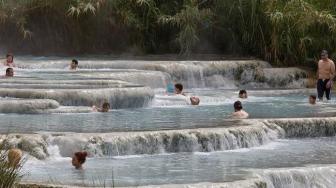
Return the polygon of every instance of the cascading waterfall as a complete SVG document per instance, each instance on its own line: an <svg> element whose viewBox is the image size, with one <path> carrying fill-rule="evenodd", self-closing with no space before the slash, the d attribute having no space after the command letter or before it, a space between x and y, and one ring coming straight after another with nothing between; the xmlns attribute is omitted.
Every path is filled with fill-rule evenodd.
<svg viewBox="0 0 336 188"><path fill-rule="evenodd" d="M206 128L178 130L169 130L142 132L91 133L76 133L45 135L13 135L3 139L12 146L16 145L20 147L28 144L31 146L21 148L31 154L30 148L41 148L39 149L34 149L32 155L35 156L37 151L45 152L37 156L49 156L46 148L50 145L54 146L58 146L61 156L67 157L71 156L74 151L83 150L87 150L94 156L106 156L129 155L186 152L205 152L231 150L242 148L249 148L263 145L268 143L273 140L286 137L299 137L322 136L334 136L335 132L331 135L331 131L335 131L336 118L314 118L310 119L290 119L268 120L253 120L249 122L244 126L224 128ZM315 125L313 129L308 123L310 123ZM308 132L315 132L315 134L305 134Z"/></svg>
<svg viewBox="0 0 336 188"><path fill-rule="evenodd" d="M101 60L97 61L91 60L81 60L79 66L82 69L97 70L102 69L109 70L114 70L119 69L119 75L115 71L111 74L105 76L116 79L120 79L138 84L145 84L152 87L165 87L165 81L171 81L180 82L189 88L210 87L214 87L229 88L233 89L241 85L245 87L273 87L292 88L305 87L306 84L307 72L297 68L272 68L267 62L254 60L242 61L132 61L110 60ZM23 59L18 61L22 68L27 69L44 69L49 68L63 69L67 67L70 62L63 60L39 60L33 63ZM122 70L126 71L130 75L135 76L126 76L122 74ZM90 73L93 74L95 71Z"/></svg>
<svg viewBox="0 0 336 188"><path fill-rule="evenodd" d="M98 89L38 89L6 89L4 88L0 90L0 97L8 97L28 99L52 99L56 101L65 106L90 106L101 103L107 101L113 104L111 108L129 108L142 107L147 105L151 100L155 96L153 92L150 88L144 87L136 87L132 88L120 88Z"/></svg>
<svg viewBox="0 0 336 188"><path fill-rule="evenodd" d="M332 166L312 167L307 167L287 169L269 169L259 174L261 180L267 183L267 188L286 188L290 187L301 188L314 188L318 187L329 188L334 188L336 183L336 178L335 180L336 172L336 168L333 164Z"/></svg>
<svg viewBox="0 0 336 188"><path fill-rule="evenodd" d="M58 107L60 106L58 102L54 100L46 99L25 100L23 99L5 99L7 100L2 99L1 101L0 99L0 113L40 113L46 110L59 108Z"/></svg>

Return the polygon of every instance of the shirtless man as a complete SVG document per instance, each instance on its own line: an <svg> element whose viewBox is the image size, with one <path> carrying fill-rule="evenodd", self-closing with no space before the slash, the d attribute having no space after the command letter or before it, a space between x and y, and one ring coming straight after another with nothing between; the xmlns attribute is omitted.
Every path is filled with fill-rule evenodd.
<svg viewBox="0 0 336 188"><path fill-rule="evenodd" d="M236 111L232 113L232 118L241 119L245 119L249 117L249 114L243 110L242 103L240 101L236 101L234 104L234 111Z"/></svg>
<svg viewBox="0 0 336 188"><path fill-rule="evenodd" d="M335 75L335 66L334 62L330 59L328 57L328 52L325 50L324 49L321 53L321 60L319 60L318 65L317 77L318 77L317 85L317 89L318 95L319 100L323 100L324 93L326 93L326 96L327 100L330 100L330 92L332 85L332 81Z"/></svg>

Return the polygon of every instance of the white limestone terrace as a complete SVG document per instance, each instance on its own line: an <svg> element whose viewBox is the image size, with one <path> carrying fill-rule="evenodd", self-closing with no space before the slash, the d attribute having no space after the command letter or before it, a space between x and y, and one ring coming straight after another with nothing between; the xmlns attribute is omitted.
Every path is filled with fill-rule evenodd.
<svg viewBox="0 0 336 188"><path fill-rule="evenodd" d="M41 113L46 110L56 109L60 107L59 103L57 101L48 99L2 99L4 98L0 99L0 113Z"/></svg>
<svg viewBox="0 0 336 188"><path fill-rule="evenodd" d="M321 137L336 135L336 118L301 118L299 119L284 119L262 120L248 120L232 122L231 126L208 128L187 129L179 130L143 131L129 132L93 133L45 133L41 132L38 134L11 134L2 136L2 141L9 147L17 147L39 159L45 159L51 156L47 148L51 146L57 146L60 156L65 157L70 157L76 151L85 150L89 152L91 157L115 156L151 154L189 152L204 152L221 151L255 147L267 144L277 139L288 138Z"/></svg>
<svg viewBox="0 0 336 188"><path fill-rule="evenodd" d="M86 106L99 105L104 102L108 102L113 105L112 108L131 108L147 106L154 96L154 92L151 88L118 80L110 80L92 79L88 80L74 79L50 79L46 78L42 79L34 78L27 78L18 76L18 77L2 79L0 85L0 97L4 97L0 101L0 106L4 106L10 102L15 102L14 99L18 99L17 101L23 104L23 100L19 99L48 99L57 101L61 106ZM22 109L13 107L11 111L0 107L0 113L6 113L10 112L14 113L23 113ZM38 112L33 110L25 112L27 113ZM8 102L6 98L12 98Z"/></svg>
<svg viewBox="0 0 336 188"><path fill-rule="evenodd" d="M306 87L308 74L307 72L298 68L272 68L270 64L266 62L258 60L241 60L209 61L161 61L123 60L97 60L79 59L79 70L92 70L96 71L103 70L107 71L114 70L124 71L137 70L140 72L129 73L135 75L129 77L114 73L114 75L106 73L99 77L117 77L124 80L139 84L144 84L153 87L160 87L170 81L180 82L190 88L219 87L232 89L240 86L266 88L272 87L283 88L295 88ZM17 64L24 69L36 70L59 69L67 69L70 62L68 59L61 58L49 59L40 58L36 59L32 58L22 58L17 58ZM150 78L156 82L149 81ZM149 78L146 80L146 73Z"/></svg>

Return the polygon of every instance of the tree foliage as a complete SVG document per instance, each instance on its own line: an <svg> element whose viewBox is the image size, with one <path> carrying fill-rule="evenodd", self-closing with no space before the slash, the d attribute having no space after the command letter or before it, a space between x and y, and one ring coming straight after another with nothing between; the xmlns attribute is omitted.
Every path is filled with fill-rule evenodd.
<svg viewBox="0 0 336 188"><path fill-rule="evenodd" d="M127 52L134 48L142 53L174 53L178 52L182 55L188 55L192 53L203 52L256 56L280 65L302 64L314 58L322 48L334 52L336 27L336 2L332 0L213 0L75 0L24 0L18 1L0 0L0 42L5 45L6 49L22 51L28 53L44 53L46 49L54 53L104 53Z"/></svg>

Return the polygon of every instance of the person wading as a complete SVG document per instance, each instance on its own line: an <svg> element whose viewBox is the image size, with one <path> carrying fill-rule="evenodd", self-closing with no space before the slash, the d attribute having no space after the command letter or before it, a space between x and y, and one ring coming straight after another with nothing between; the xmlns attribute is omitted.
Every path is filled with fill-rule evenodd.
<svg viewBox="0 0 336 188"><path fill-rule="evenodd" d="M318 79L317 84L317 88L318 96L319 100L323 100L324 93L326 93L326 96L327 100L330 100L330 93L332 86L332 81L335 75L335 66L334 62L330 59L328 57L328 52L325 50L324 49L321 53L321 60L318 61L318 68L317 75Z"/></svg>

